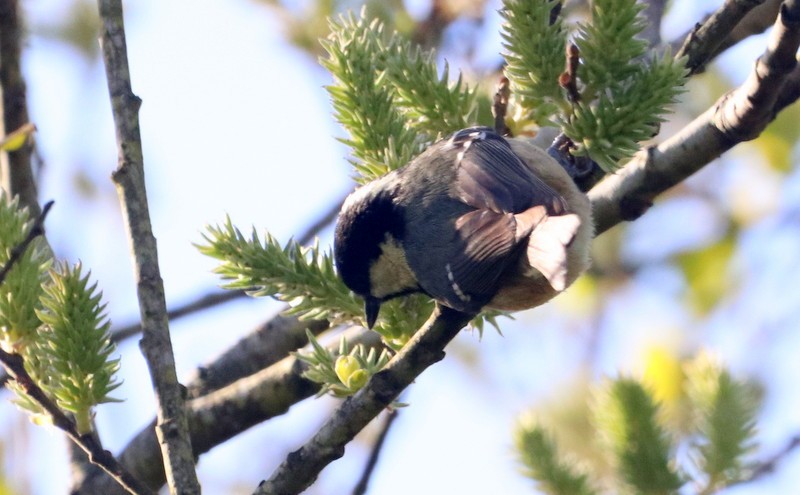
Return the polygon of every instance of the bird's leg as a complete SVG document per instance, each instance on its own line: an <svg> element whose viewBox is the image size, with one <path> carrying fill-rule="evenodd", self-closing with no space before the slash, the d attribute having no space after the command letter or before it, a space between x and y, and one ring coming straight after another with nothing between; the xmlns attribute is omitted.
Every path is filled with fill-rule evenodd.
<svg viewBox="0 0 800 495"><path fill-rule="evenodd" d="M574 148L574 143L565 134L560 133L547 150L548 154L560 164L583 192L587 191L603 177L604 173L597 163L587 156L573 156L570 150Z"/></svg>

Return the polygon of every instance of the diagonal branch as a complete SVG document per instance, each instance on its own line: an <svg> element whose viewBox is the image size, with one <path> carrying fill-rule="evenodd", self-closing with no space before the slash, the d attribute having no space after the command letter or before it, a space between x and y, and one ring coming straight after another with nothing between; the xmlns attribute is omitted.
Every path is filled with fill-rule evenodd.
<svg viewBox="0 0 800 495"><path fill-rule="evenodd" d="M398 354L355 395L346 400L311 439L302 447L289 455L268 480L262 482L255 491L255 495L279 494L284 495L299 493L311 485L324 467L344 454L345 445L400 394L415 378L431 365L444 358L444 348L470 320L472 316L437 305L431 317Z"/></svg>
<svg viewBox="0 0 800 495"><path fill-rule="evenodd" d="M696 24L694 28L682 38L682 42L673 43L674 48L678 49L676 57L687 56L687 66L693 74L702 72L710 61L726 49L751 35L760 33L773 24L781 4L781 0L726 0L722 6L701 23Z"/></svg>
<svg viewBox="0 0 800 495"><path fill-rule="evenodd" d="M732 29L742 20L749 11L765 0L728 0L702 24L698 23L686 38L676 57L687 56L686 65L691 74L698 72L718 49Z"/></svg>
<svg viewBox="0 0 800 495"><path fill-rule="evenodd" d="M22 242L11 250L9 258L0 271L0 286L4 281L8 273L14 265L25 252L36 237L44 235L44 221L54 203L53 201L49 201L35 220Z"/></svg>
<svg viewBox="0 0 800 495"><path fill-rule="evenodd" d="M789 440L785 446L779 451L774 454L767 459L756 464L753 468L749 476L741 481L741 483L750 483L766 475L773 473L779 464L783 461L799 447L800 447L800 435L794 435Z"/></svg>
<svg viewBox="0 0 800 495"><path fill-rule="evenodd" d="M153 493L125 469L114 457L111 453L104 449L92 433L82 435L78 432L75 422L62 411L44 392L33 380L24 368L23 359L19 354L9 353L0 348L0 361L12 380L16 381L27 396L46 412L54 426L65 432L70 439L86 453L91 463L100 467L120 486L130 493L144 495Z"/></svg>
<svg viewBox="0 0 800 495"><path fill-rule="evenodd" d="M118 168L112 174L119 196L132 249L143 332L140 346L148 364L155 391L158 414L156 430L160 443L171 493L200 494L200 488L194 467L194 460L186 417L184 397L177 377L169 332L163 283L159 271L156 241L151 228L145 185L138 112L141 100L132 93L121 0L99 0L99 10L102 23L101 43L115 125L119 158Z"/></svg>
<svg viewBox="0 0 800 495"><path fill-rule="evenodd" d="M277 315L264 323L209 363L199 367L187 381L187 396L192 400L220 389L238 380L258 372L274 364L308 343L307 330L317 336L330 328L328 320L301 320L293 316Z"/></svg>
<svg viewBox="0 0 800 495"><path fill-rule="evenodd" d="M168 311L168 317L170 321L235 300L244 299L249 297L244 291L216 290L200 296L196 299L185 304L179 305ZM344 196L329 206L327 210L310 224L297 238L297 242L302 245L309 244L320 231L332 223L336 218L344 201ZM141 333L141 324L135 323L116 329L112 331L112 340L118 342Z"/></svg>
<svg viewBox="0 0 800 495"><path fill-rule="evenodd" d="M302 376L308 365L294 356L288 356L273 363L257 373L240 379L221 389L211 392L188 403L189 422L195 454L199 456L252 426L284 413L293 405L319 392L319 385L309 381ZM119 456L120 463L155 491L162 486L166 480L163 466L160 462L160 453L153 429L154 421L133 438ZM88 474L79 490L80 493L102 493L106 495L115 495L120 492L111 479L97 472ZM355 345L362 344L368 347L377 347L381 345L378 334L355 326L343 334L347 341ZM188 383L190 389L197 388L197 383Z"/></svg>
<svg viewBox="0 0 800 495"><path fill-rule="evenodd" d="M144 487L123 468L109 452L104 450L98 440L91 434L82 435L78 432L76 423L61 410L45 393L35 382L25 369L23 359L19 354L7 352L0 347L0 361L11 379L15 381L26 395L42 409L48 415L54 426L65 432L73 442L77 445L88 455L89 461L100 467L107 473L121 486L131 493L138 494L146 494L151 492ZM23 240L11 250L11 255L0 271L0 286L4 282L6 274L10 271L35 238L44 235L44 221L54 201L50 201L44 207L36 219Z"/></svg>
<svg viewBox="0 0 800 495"><path fill-rule="evenodd" d="M358 482L353 491L353 495L364 495L367 491L370 480L375 471L376 466L390 429L394 422L397 418L400 410L392 407L386 414L379 434L375 440L373 445L365 468Z"/></svg>
<svg viewBox="0 0 800 495"><path fill-rule="evenodd" d="M680 132L661 143L642 152L615 174L607 177L590 191L589 196L592 203L597 235L623 221L636 219L647 210L656 196L682 181L740 142L756 138L776 116L775 108L782 108L791 103L785 95L800 95L796 86L796 55L800 41L800 7L797 0L788 0L783 4L765 52L757 61L749 78L739 87L720 98L716 104L697 118Z"/></svg>

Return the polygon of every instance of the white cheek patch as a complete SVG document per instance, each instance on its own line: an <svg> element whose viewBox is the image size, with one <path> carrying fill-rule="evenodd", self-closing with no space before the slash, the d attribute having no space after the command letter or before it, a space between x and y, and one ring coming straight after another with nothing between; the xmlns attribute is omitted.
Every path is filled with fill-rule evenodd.
<svg viewBox="0 0 800 495"><path fill-rule="evenodd" d="M381 298L418 288L418 283L406 260L404 251L396 239L387 233L384 242L380 244L382 252L376 261L370 266L370 277L372 288L372 296Z"/></svg>

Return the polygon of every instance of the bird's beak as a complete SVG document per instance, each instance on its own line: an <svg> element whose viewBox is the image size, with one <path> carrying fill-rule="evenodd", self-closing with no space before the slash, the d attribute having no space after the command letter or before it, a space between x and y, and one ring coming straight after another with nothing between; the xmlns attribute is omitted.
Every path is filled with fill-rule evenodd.
<svg viewBox="0 0 800 495"><path fill-rule="evenodd" d="M372 329L377 319L381 304L381 302L379 299L371 297L365 297L365 310L367 325L369 329Z"/></svg>

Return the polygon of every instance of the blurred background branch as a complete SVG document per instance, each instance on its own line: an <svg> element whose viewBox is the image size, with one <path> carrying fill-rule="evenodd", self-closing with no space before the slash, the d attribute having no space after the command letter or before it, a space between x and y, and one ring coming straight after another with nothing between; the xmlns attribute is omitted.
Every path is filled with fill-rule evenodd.
<svg viewBox="0 0 800 495"><path fill-rule="evenodd" d="M797 162L799 70L793 69L777 96L774 121L755 140L743 143L666 192L642 219L613 228L595 241L593 271L552 304L503 323L504 340L489 331L479 345L465 335L451 343L447 360L419 379L408 397L412 404L384 448L381 465L370 482L374 492L406 491L430 490L523 492L530 482L516 479L516 466L494 460L507 458L507 443L493 448L520 410L536 403L538 413L556 416L579 447L588 448L584 412L573 404L586 395L586 384L619 370L637 375L649 364L653 347L678 356L710 347L739 373L763 380L768 401L759 421L764 427L754 459L782 449L797 432L786 412L791 410L799 300L788 288L800 270L795 255L798 245ZM338 210L338 200L350 187L343 164L346 151L329 137L342 135L329 118L329 105L320 86L330 82L314 61L323 52L316 40L328 34L327 16L361 5L353 1L252 1L217 7L204 3L182 9L146 3L131 5L129 38L135 82L145 100L142 116L154 225L163 257L168 302L203 300L216 282L191 246L203 224L228 212L243 222L266 226L287 238L312 219ZM56 252L83 259L104 286L112 319L125 323L135 311L130 285L127 247L111 239L122 236L107 175L113 133L109 122L92 116L109 112L99 103L96 7L91 2L66 0L45 13L34 4L23 6L30 22L16 42L22 46L32 115L38 127L37 149L49 166L40 173L42 194L59 200L49 233ZM438 63L446 59L480 87L479 110L486 116L499 62L497 2L368 2L387 22L414 39L439 49ZM205 311L186 310L173 324L179 374L193 373L191 393L206 394L218 385L203 384L200 367L216 369L209 357L238 349L253 360L244 371L222 376L219 386L269 364L255 350L269 347L270 330L263 326L256 342L244 335L283 307L258 300L241 305L239 294L230 303ZM312 434L332 406L326 399L298 404L293 410L205 453L199 467L207 492L250 492L254 483ZM745 15L709 56L654 144L659 150L728 91L741 86L765 45L761 33L775 22L780 1L768 0ZM98 426L113 451L121 451L153 418L135 345L121 343L127 405L107 405L98 412ZM29 451L4 460L1 480L26 493L52 493L23 460L53 451L52 440L21 424L17 411L5 407L2 444ZM652 2L644 12L664 25L647 27L651 43L659 34L677 51L697 20L723 6L721 2ZM314 492L335 493L349 490L370 451L357 438L336 468L323 471ZM785 455L774 476L757 476L752 485L767 492L785 492L795 485L795 456ZM584 20L587 10L580 2L566 2L565 15L571 20ZM125 459L159 459L153 438L147 448ZM279 355L298 342L300 327L291 326L286 346L275 344ZM434 459L450 458L462 474L450 473ZM389 480L390 473L414 471L416 476ZM329 227L318 230L323 247L331 235ZM241 458L254 452L252 466L242 466ZM432 473L450 483L436 486ZM283 30L285 37L263 35ZM633 163L649 163L644 155Z"/></svg>

